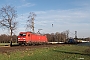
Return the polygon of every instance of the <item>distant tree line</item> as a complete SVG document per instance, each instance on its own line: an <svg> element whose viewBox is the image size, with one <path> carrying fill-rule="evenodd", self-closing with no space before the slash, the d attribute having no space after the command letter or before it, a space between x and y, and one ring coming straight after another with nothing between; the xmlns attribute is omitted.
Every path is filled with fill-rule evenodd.
<svg viewBox="0 0 90 60"><path fill-rule="evenodd" d="M49 34L50 33L46 34L46 35L49 42L67 42L69 38L68 35L68 31L67 30L65 31L60 33L60 32L53 33ZM90 41L90 37L86 37L88 38L76 38L78 39L74 38L75 40L79 40Z"/></svg>
<svg viewBox="0 0 90 60"><path fill-rule="evenodd" d="M53 33L49 34L50 33L46 34L44 35L46 35L49 42L66 42L67 38L66 33L62 33L56 32L57 33ZM0 43L10 43L10 38L11 36L10 35L2 34L0 36ZM13 43L17 42L17 36L16 35L12 35L12 41Z"/></svg>
<svg viewBox="0 0 90 60"><path fill-rule="evenodd" d="M88 38L76 38L79 40L90 41L90 37L86 37Z"/></svg>
<svg viewBox="0 0 90 60"><path fill-rule="evenodd" d="M47 38L49 42L66 42L68 40L67 35L64 31L63 33L55 32L57 33L46 34Z"/></svg>
<svg viewBox="0 0 90 60"><path fill-rule="evenodd" d="M10 43L10 38L11 36L10 35L2 34L0 36L0 43ZM15 43L17 42L17 37L18 36L14 35L12 37L12 42Z"/></svg>
<svg viewBox="0 0 90 60"><path fill-rule="evenodd" d="M87 41L90 41L90 37L84 39Z"/></svg>
<svg viewBox="0 0 90 60"><path fill-rule="evenodd" d="M61 33L59 32L49 34L51 33L44 34L46 35L49 42L66 42L68 39L67 35L67 31L62 32ZM9 43L10 41L11 36L10 35L2 34L0 36L0 43ZM17 35L12 35L12 41L13 43L17 42Z"/></svg>

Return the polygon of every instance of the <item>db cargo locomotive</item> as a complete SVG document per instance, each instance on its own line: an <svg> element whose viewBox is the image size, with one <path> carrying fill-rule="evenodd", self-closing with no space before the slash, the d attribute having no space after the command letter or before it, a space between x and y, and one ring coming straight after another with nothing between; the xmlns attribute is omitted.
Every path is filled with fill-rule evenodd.
<svg viewBox="0 0 90 60"><path fill-rule="evenodd" d="M46 35L38 34L30 32L20 32L18 36L18 41L19 45L23 45L22 44L26 45L39 44L43 44L48 42L47 39Z"/></svg>

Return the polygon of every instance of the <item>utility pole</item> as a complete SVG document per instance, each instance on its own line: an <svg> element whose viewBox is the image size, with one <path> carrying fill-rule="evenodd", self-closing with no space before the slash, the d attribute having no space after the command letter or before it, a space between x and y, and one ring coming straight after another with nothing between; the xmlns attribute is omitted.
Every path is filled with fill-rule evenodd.
<svg viewBox="0 0 90 60"><path fill-rule="evenodd" d="M34 17L30 18L32 19L32 23L31 21L32 25L32 27L31 28L33 33L34 31Z"/></svg>
<svg viewBox="0 0 90 60"><path fill-rule="evenodd" d="M68 40L69 36L68 37L69 34L69 30L66 30L66 35Z"/></svg>
<svg viewBox="0 0 90 60"><path fill-rule="evenodd" d="M75 31L75 39L77 39L77 31Z"/></svg>

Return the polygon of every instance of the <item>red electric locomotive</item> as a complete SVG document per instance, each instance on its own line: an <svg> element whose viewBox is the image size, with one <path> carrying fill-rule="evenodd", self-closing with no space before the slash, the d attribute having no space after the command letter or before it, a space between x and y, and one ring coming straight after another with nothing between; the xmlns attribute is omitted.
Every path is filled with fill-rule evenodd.
<svg viewBox="0 0 90 60"><path fill-rule="evenodd" d="M24 45L28 45L29 43L29 45L34 44L43 44L48 42L47 39L46 35L38 34L30 32L20 32L18 36L18 41L19 45L24 44Z"/></svg>

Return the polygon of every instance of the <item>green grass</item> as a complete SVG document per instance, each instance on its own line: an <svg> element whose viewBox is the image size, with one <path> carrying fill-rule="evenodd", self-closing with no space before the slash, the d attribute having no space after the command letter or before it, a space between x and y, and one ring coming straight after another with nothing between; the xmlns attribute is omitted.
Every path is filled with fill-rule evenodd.
<svg viewBox="0 0 90 60"><path fill-rule="evenodd" d="M86 60L90 60L90 47L82 46L70 45L66 45L64 46L60 46L48 47L38 48L32 49L28 49L26 48L25 50L21 51L18 50L13 52L8 52L7 50L7 53L0 54L0 60L83 60L81 59Z"/></svg>
<svg viewBox="0 0 90 60"><path fill-rule="evenodd" d="M10 43L0 43L0 46L10 45ZM13 43L11 44L16 45L18 43Z"/></svg>

